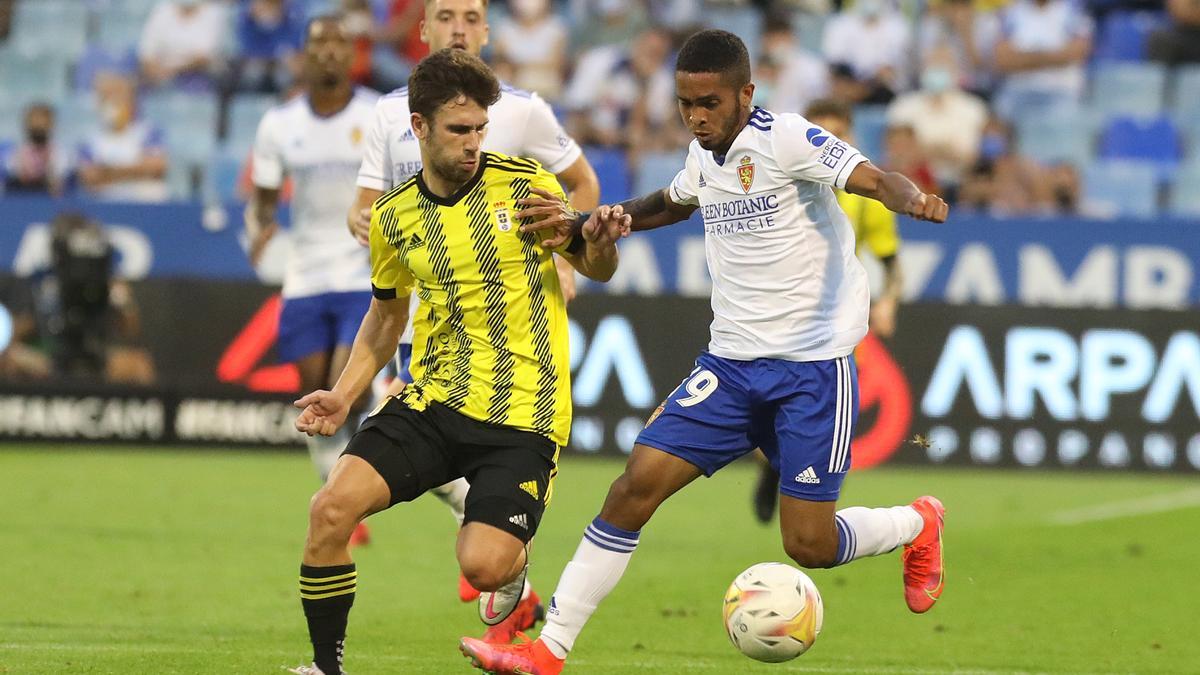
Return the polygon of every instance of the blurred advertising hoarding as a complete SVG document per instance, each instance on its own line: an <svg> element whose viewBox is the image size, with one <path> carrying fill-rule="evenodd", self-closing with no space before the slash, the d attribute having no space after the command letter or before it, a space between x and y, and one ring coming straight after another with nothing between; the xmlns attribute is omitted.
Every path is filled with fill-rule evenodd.
<svg viewBox="0 0 1200 675"><path fill-rule="evenodd" d="M886 342L869 335L857 351L862 409L853 448L854 467L864 468L887 462L955 465L1200 471L1200 328L1191 312L949 306L942 303L903 306L897 338ZM144 343L154 358L161 380L152 390L70 386L60 382L0 382L0 440L148 441L293 446L301 440L290 428L298 377L292 366L278 363L273 348L280 299L274 289L251 283L147 280L134 285L144 322ZM584 453L626 453L650 412L692 371L694 359L707 343L711 313L707 300L675 297L621 297L592 294L572 303L570 324L574 409L571 449Z"/></svg>
<svg viewBox="0 0 1200 675"><path fill-rule="evenodd" d="M1088 308L1178 309L1200 305L1200 222L1173 219L1100 221L1075 218L999 219L956 213L946 225L901 221L905 300L912 302ZM137 205L20 197L5 199L0 215L0 271L24 275L46 263L49 221L60 211L78 208L106 224L117 250L120 273L128 279L191 278L279 283L289 244L286 229L269 246L257 273L246 262L241 205L204 205L193 203ZM585 292L639 296L676 295L707 299L711 285L704 256L703 225L698 214L688 222L636 235L622 242L622 266L609 284L580 284Z"/></svg>

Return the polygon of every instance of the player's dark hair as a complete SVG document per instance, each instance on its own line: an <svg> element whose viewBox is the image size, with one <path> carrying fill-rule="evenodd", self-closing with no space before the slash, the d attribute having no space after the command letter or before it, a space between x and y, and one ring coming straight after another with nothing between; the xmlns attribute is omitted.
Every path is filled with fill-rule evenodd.
<svg viewBox="0 0 1200 675"><path fill-rule="evenodd" d="M852 111L849 105L841 101L830 99L819 99L810 103L803 115L810 120L817 118L832 118L840 120L844 122L848 125L852 123Z"/></svg>
<svg viewBox="0 0 1200 675"><path fill-rule="evenodd" d="M490 69L480 58L460 49L448 48L431 54L418 63L409 77L409 110L430 119L435 111L444 104L464 96L486 109L498 101L500 97L500 83Z"/></svg>
<svg viewBox="0 0 1200 675"><path fill-rule="evenodd" d="M739 87L751 82L751 69L749 56L744 43L738 36L723 30L711 29L695 33L687 39L680 50L676 64L676 71L690 73L717 73L727 78L729 82Z"/></svg>

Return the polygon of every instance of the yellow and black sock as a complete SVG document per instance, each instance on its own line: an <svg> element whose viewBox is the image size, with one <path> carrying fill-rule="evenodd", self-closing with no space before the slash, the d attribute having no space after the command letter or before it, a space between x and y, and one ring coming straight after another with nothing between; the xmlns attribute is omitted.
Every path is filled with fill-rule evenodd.
<svg viewBox="0 0 1200 675"><path fill-rule="evenodd" d="M314 649L314 663L327 675L341 675L344 645L348 616L354 600L357 580L356 566L352 563L348 565L320 567L301 566L299 583L302 603Z"/></svg>

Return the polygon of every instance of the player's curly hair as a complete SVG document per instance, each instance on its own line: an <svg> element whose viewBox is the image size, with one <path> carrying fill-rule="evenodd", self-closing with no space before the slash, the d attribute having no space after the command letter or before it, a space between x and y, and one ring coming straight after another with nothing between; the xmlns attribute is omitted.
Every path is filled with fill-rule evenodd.
<svg viewBox="0 0 1200 675"><path fill-rule="evenodd" d="M410 110L430 119L439 107L462 96L474 101L486 110L500 99L500 83L488 66L478 57L460 49L448 48L431 54L418 63L409 77L409 100Z"/></svg>
<svg viewBox="0 0 1200 675"><path fill-rule="evenodd" d="M751 82L751 69L749 56L745 44L738 36L727 31L716 29L710 29L695 33L687 39L680 50L676 64L676 71L690 73L717 73L726 77L728 82L740 87Z"/></svg>

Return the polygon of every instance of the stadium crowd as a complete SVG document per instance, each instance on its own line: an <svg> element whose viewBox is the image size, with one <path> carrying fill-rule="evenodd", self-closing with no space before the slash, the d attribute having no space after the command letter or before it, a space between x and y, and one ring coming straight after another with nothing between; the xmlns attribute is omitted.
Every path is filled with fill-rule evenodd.
<svg viewBox="0 0 1200 675"><path fill-rule="evenodd" d="M853 142L882 166L903 171L928 190L944 193L960 208L1002 215L1081 214L1095 216L1200 215L1200 0L953 0L924 2L799 0L741 2L693 0L512 0L492 2L491 41L484 54L503 80L546 98L587 151L612 198L662 183L674 173L689 138L679 119L673 95L672 63L681 39L698 27L716 25L744 37L755 60L756 104L777 111L803 112L816 99L833 99L854 106ZM250 144L262 113L293 92L299 71L298 51L308 17L340 11L355 39L354 79L383 92L404 85L410 68L428 51L418 35L425 0L0 0L0 164L7 193L85 194L104 199L151 202L179 199L232 200L244 197Z"/></svg>

